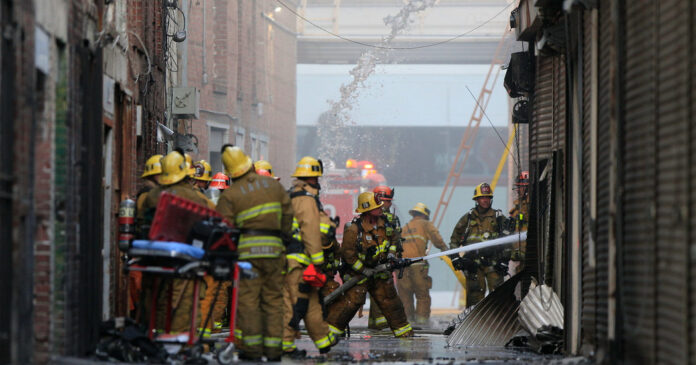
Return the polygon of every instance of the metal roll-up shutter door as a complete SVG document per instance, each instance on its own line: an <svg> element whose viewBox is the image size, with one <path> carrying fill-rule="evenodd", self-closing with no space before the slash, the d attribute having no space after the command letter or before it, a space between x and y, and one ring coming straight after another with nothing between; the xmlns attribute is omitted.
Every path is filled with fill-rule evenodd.
<svg viewBox="0 0 696 365"><path fill-rule="evenodd" d="M655 7L653 2L627 1L626 6L626 44L624 129L621 143L623 184L622 208L623 244L621 255L622 262L618 288L622 306L617 314L623 324L620 330L624 343L626 360L630 363L655 363L654 349L655 299L655 233L656 229L653 217L655 197L656 146L655 141L656 86L655 73L655 53L649 50L655 49Z"/></svg>
<svg viewBox="0 0 696 365"><path fill-rule="evenodd" d="M610 184L611 156L610 124L614 105L612 101L612 55L614 44L613 26L611 20L611 3L603 0L600 4L599 15L599 44L598 117L597 146L598 150L597 159L597 181L596 260L596 314L595 343L598 348L605 348L607 341L608 297L608 260Z"/></svg>
<svg viewBox="0 0 696 365"><path fill-rule="evenodd" d="M552 150L560 150L564 148L565 144L566 107L566 74L565 55L559 55L554 57L553 58L553 90L554 88L553 112Z"/></svg>
<svg viewBox="0 0 696 365"><path fill-rule="evenodd" d="M690 2L683 0L666 0L658 2L657 21L657 106L657 183L655 187L657 196L657 352L656 361L660 363L687 364L688 346L688 314L687 269L689 253L688 246L687 226L689 189L688 171L689 121L688 105L689 85L687 76L693 67L689 60L689 30L690 25L689 10Z"/></svg>
<svg viewBox="0 0 696 365"><path fill-rule="evenodd" d="M690 220L689 229L691 250L696 244L696 191L694 191L696 186L696 146L693 141L696 140L696 128L692 126L690 132L690 140L692 141L690 147L691 152L690 155L691 160L690 169L690 195L689 199L691 204L690 211ZM692 258L690 264L689 281L690 285L689 289L690 307L690 323L689 327L691 328L689 350L690 363L696 362L696 265ZM689 76L692 84L691 89L690 112L689 123L693 125L696 112L696 80L696 72L691 68ZM690 37L692 53L696 48L696 26L693 25L696 21L696 6L692 5L691 10L692 33ZM693 63L694 58L693 53L690 57Z"/></svg>
<svg viewBox="0 0 696 365"><path fill-rule="evenodd" d="M541 55L537 58L536 83L536 87L534 99L534 115L532 123L530 126L530 160L537 161L550 158L552 143L553 109L554 99L553 90L553 81L554 77L553 70L553 57Z"/></svg>
<svg viewBox="0 0 696 365"><path fill-rule="evenodd" d="M583 15L583 116L582 124L583 148L582 184L584 200L589 200L591 192L591 145L592 81L591 77L592 45L592 23L591 12L585 11ZM583 204L582 225L583 230L582 235L583 239L582 252L582 304L581 308L582 314L583 344L595 345L594 339L596 315L596 281L594 268L590 263L591 259L590 255L594 256L594 250L590 250L590 236L592 232L592 224L589 204Z"/></svg>

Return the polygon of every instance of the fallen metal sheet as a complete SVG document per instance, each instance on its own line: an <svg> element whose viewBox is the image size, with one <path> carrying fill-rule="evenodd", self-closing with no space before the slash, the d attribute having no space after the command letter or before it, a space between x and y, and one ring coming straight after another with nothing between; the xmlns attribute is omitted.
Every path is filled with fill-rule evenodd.
<svg viewBox="0 0 696 365"><path fill-rule="evenodd" d="M563 318L563 307L558 296L548 285L535 285L533 282L528 293L522 301L519 308L519 319L521 324L532 336L536 336L539 329L544 326L556 327L562 330L564 325Z"/></svg>
<svg viewBox="0 0 696 365"><path fill-rule="evenodd" d="M470 310L465 310L460 316L460 321L447 339L448 346L472 347L477 346L503 346L521 329L517 314L520 302L516 294L516 288L525 272L516 275L506 281Z"/></svg>

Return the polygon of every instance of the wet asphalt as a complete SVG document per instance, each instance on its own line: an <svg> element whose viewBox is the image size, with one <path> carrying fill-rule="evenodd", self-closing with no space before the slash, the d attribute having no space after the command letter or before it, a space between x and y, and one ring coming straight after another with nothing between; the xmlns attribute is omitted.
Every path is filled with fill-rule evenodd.
<svg viewBox="0 0 696 365"><path fill-rule="evenodd" d="M456 314L434 315L431 319L430 324L426 327L414 327L415 337L403 339L395 338L389 329L371 330L366 328L367 313L361 318L355 318L351 323L351 336L341 340L328 354L320 355L309 337L303 332L302 337L295 342L298 348L307 351L307 357L300 359L282 358L281 364L350 364L354 363L407 364L490 364L558 364L569 365L594 363L586 358L568 357L557 355L540 355L525 349L498 347L476 347L468 348L447 346L446 336L441 334ZM103 363L93 359L60 357L52 359L51 364L86 364ZM217 364L212 353L207 353L201 363ZM250 364L258 362L239 361L235 364ZM174 360L169 364L183 364L187 362Z"/></svg>
<svg viewBox="0 0 696 365"><path fill-rule="evenodd" d="M477 347L473 348L447 347L446 338L442 333L455 315L436 315L431 318L430 324L426 327L414 327L415 333L414 338L400 339L394 337L390 330L386 329L378 331L366 329L366 312L364 317L354 319L351 323L352 327L350 337L344 338L327 355L320 355L309 338L303 334L302 338L296 341L298 348L307 351L307 358L295 360L283 357L282 364L340 364L361 363L440 364L480 363L489 364L591 364L588 360L580 358L570 358L557 355L539 355L528 350L500 347Z"/></svg>
<svg viewBox="0 0 696 365"><path fill-rule="evenodd" d="M325 364L370 363L377 362L386 364L393 363L426 364L489 363L517 364L536 363L563 363L566 359L560 356L542 356L520 349L512 349L501 347L452 348L446 346L446 338L440 331L431 328L415 330L416 334L413 338L401 339L395 338L389 330L375 331L364 328L353 328L350 338L345 338L326 355L320 355L311 342L306 336L296 342L299 349L307 350L307 358L300 360L294 360L283 357L282 364Z"/></svg>

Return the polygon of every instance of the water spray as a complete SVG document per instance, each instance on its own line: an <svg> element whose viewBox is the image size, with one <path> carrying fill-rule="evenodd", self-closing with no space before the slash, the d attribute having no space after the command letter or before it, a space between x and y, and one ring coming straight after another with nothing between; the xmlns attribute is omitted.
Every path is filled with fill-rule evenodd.
<svg viewBox="0 0 696 365"><path fill-rule="evenodd" d="M349 73L352 77L351 83L343 84L340 89L341 97L336 101L329 101L330 109L329 114L319 120L317 131L319 138L319 156L326 159L336 160L340 153L354 154L348 139L353 136L348 136L344 127L356 124L350 118L350 113L359 95L359 89L365 85L365 81L373 74L377 63L386 59L390 51L388 47L397 35L401 34L414 22L413 15L435 5L436 0L410 0L397 14L388 16L383 19L384 23L390 28L390 32L380 40L380 46L388 48L373 48L363 53L358 60L357 64Z"/></svg>

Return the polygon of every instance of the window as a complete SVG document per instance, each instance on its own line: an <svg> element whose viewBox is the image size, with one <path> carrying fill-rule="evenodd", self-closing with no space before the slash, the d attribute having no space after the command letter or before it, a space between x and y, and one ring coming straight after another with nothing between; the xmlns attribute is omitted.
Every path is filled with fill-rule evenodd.
<svg viewBox="0 0 696 365"><path fill-rule="evenodd" d="M250 152L252 159L256 160L267 159L269 158L268 143L268 137L264 135L254 134L250 134L251 146Z"/></svg>
<svg viewBox="0 0 696 365"><path fill-rule="evenodd" d="M223 170L220 151L223 145L227 143L228 137L228 129L215 126L209 126L209 141L208 145L209 157L209 162L211 165L213 173L224 171Z"/></svg>
<svg viewBox="0 0 696 365"><path fill-rule="evenodd" d="M235 130L235 140L234 144L244 150L245 150L245 129L240 127L236 127Z"/></svg>

